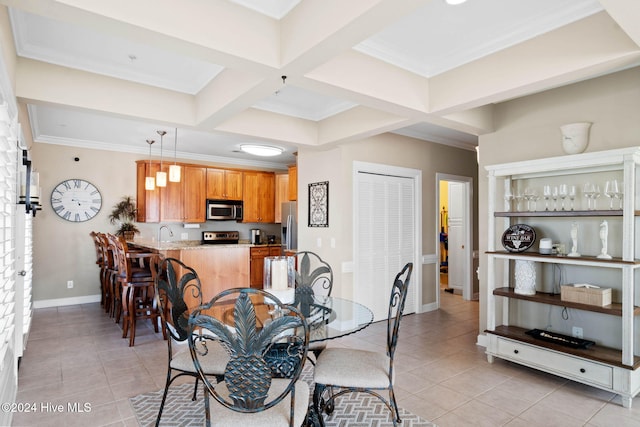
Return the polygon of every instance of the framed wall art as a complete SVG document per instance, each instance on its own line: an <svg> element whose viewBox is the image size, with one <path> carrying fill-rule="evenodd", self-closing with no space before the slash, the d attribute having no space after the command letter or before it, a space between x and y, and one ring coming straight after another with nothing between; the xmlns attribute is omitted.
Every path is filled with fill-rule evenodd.
<svg viewBox="0 0 640 427"><path fill-rule="evenodd" d="M308 199L309 203L308 216L308 227L329 227L328 218L329 200L328 196L329 192L329 181L313 183L308 185Z"/></svg>

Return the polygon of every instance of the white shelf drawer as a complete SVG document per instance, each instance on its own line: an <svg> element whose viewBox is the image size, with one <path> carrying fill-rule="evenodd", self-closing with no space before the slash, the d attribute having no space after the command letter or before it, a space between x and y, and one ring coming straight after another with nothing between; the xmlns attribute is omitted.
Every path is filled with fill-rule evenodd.
<svg viewBox="0 0 640 427"><path fill-rule="evenodd" d="M502 338L498 338L497 343L497 356L506 359L550 372L564 377L573 379L585 383L590 383L602 387L613 388L613 367L597 363L566 354L560 353L547 349L533 346L519 342Z"/></svg>

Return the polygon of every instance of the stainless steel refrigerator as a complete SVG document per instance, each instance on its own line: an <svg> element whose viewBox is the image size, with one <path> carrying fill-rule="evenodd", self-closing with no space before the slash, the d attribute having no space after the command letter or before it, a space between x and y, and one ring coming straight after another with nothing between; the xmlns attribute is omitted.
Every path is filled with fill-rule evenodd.
<svg viewBox="0 0 640 427"><path fill-rule="evenodd" d="M286 202L282 204L281 216L282 214L281 233L281 239L283 250L297 250L297 226L298 228L297 220L297 202Z"/></svg>

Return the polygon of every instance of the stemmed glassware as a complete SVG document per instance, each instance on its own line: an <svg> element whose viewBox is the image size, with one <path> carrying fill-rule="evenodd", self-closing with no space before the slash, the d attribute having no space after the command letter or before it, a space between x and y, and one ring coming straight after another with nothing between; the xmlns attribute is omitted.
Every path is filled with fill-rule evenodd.
<svg viewBox="0 0 640 427"><path fill-rule="evenodd" d="M592 205L591 201L592 201L595 191L595 187L594 184L588 182L584 184L583 189L583 193L585 197L587 200L587 210L591 210L592 209L591 205Z"/></svg>
<svg viewBox="0 0 640 427"><path fill-rule="evenodd" d="M507 188L504 195L504 199L506 203L508 206L508 210L511 211L512 207L512 203L511 203L514 198L511 188Z"/></svg>
<svg viewBox="0 0 640 427"><path fill-rule="evenodd" d="M561 200L561 210L565 212L565 200L568 195L568 189L567 184L560 184L558 188L558 194Z"/></svg>
<svg viewBox="0 0 640 427"><path fill-rule="evenodd" d="M554 211L558 210L557 209L557 201L559 194L558 187L556 186L555 185L552 189L553 208Z"/></svg>
<svg viewBox="0 0 640 427"><path fill-rule="evenodd" d="M614 198L618 198L619 196L619 188L618 181L614 179L606 181L604 195L610 199L610 205L609 209L614 210L613 203Z"/></svg>
<svg viewBox="0 0 640 427"><path fill-rule="evenodd" d="M568 196L570 200L571 210L572 212L574 209L574 201L577 195L577 190L575 185L570 185L568 191Z"/></svg>
<svg viewBox="0 0 640 427"><path fill-rule="evenodd" d="M592 196L593 200L593 209L596 210L597 210L597 199L601 196L601 192L600 187L598 184L594 184L594 192Z"/></svg>
<svg viewBox="0 0 640 427"><path fill-rule="evenodd" d="M543 188L543 197L545 201L545 211L548 211L549 209L549 199L551 198L552 194L551 186L549 185L544 185Z"/></svg>

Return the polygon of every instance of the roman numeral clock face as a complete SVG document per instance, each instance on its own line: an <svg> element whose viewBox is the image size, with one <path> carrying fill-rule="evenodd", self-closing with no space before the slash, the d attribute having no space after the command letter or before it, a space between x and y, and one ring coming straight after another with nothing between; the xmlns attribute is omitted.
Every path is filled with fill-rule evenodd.
<svg viewBox="0 0 640 427"><path fill-rule="evenodd" d="M62 182L55 187L51 195L51 204L56 214L67 221L76 222L83 222L91 219L100 211L102 203L102 198L98 189L88 181L80 179L70 179Z"/></svg>

